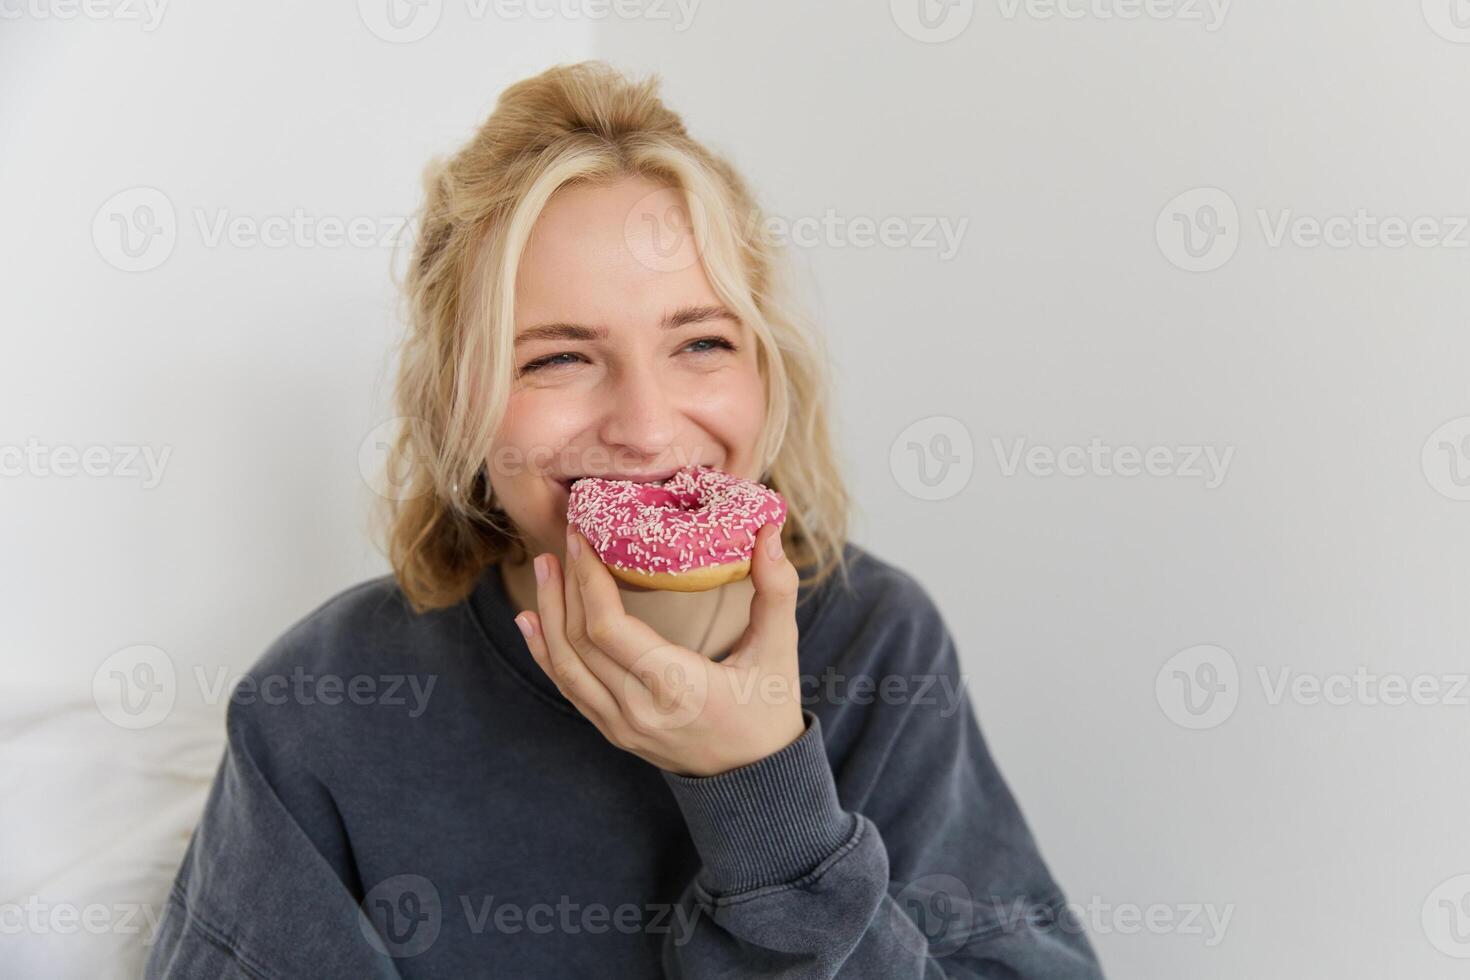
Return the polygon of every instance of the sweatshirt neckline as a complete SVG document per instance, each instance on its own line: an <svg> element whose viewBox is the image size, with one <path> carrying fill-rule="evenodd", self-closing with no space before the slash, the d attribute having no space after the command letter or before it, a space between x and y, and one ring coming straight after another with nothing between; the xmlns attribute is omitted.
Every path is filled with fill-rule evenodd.
<svg viewBox="0 0 1470 980"><path fill-rule="evenodd" d="M468 599L473 615L479 622L495 657L516 676L536 690L555 707L590 724L535 662L514 620L518 610L512 607L502 576L500 562L485 567ZM799 636L808 639L808 631L830 599L830 586L840 577L836 572L813 593L813 586L806 584L799 585L796 615ZM853 552L846 550L850 560Z"/></svg>

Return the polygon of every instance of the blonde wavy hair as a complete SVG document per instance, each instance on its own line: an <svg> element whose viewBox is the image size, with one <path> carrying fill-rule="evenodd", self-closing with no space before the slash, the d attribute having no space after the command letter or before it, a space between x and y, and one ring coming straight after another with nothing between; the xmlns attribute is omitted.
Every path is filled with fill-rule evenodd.
<svg viewBox="0 0 1470 980"><path fill-rule="evenodd" d="M658 97L659 78L632 81L601 60L554 66L505 88L488 119L456 154L431 161L424 175L425 199L416 215L412 257L400 286L407 308L395 392L400 427L389 448L388 467L397 467L373 517L374 535L385 549L400 587L417 613L450 606L467 597L485 568L508 557L517 562L529 558L525 541L495 500L485 466L513 384L514 288L519 261L533 225L552 194L561 186L641 176L681 192L704 271L717 295L753 332L767 393L766 418L759 446L764 483L781 493L789 506L782 539L805 584L817 585L838 569L847 582L845 554L850 502L829 435L827 363L822 341L792 297L785 255L762 233L766 221L745 184L729 164L689 136L681 120Z"/></svg>

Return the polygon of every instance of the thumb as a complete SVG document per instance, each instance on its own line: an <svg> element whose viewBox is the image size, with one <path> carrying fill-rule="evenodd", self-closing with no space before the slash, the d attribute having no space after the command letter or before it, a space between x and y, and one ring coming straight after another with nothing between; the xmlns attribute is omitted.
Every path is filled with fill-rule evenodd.
<svg viewBox="0 0 1470 980"><path fill-rule="evenodd" d="M750 573L755 589L750 608L749 623L739 645L741 650L752 646L763 661L768 656L789 657L789 666L795 667L798 636L795 614L800 575L785 554L781 536L782 524L767 524L760 529L752 552ZM778 661L771 666L780 666Z"/></svg>

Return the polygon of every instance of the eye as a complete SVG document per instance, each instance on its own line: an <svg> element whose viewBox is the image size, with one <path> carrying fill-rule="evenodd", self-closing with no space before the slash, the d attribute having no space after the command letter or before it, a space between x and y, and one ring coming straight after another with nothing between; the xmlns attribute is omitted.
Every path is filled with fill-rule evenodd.
<svg viewBox="0 0 1470 980"><path fill-rule="evenodd" d="M581 355L573 352L564 352L558 354L550 355L530 361L520 368L520 373L524 375L544 369L562 366L574 362L559 360L563 358L581 359ZM718 349L733 351L739 350L731 341L719 336L711 336L692 341L683 349L688 350L702 344L711 344L716 346L689 351L695 354L709 354Z"/></svg>
<svg viewBox="0 0 1470 980"><path fill-rule="evenodd" d="M558 359L565 357L580 357L580 355L569 352L551 355L531 361L521 367L520 374L532 373L547 367L559 366Z"/></svg>
<svg viewBox="0 0 1470 980"><path fill-rule="evenodd" d="M735 351L736 348L734 344L722 337L716 336L701 338L690 343L687 347L692 347L699 344L714 344L716 348L705 348L697 351L693 351L693 353L711 353L714 349L718 348L722 348L729 351Z"/></svg>

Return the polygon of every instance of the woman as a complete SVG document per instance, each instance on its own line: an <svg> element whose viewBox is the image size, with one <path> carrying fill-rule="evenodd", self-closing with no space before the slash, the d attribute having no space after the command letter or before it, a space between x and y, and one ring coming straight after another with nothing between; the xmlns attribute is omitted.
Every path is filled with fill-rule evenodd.
<svg viewBox="0 0 1470 980"><path fill-rule="evenodd" d="M656 79L634 84L597 62L557 67L508 88L485 125L451 161L432 168L407 285L412 325L401 357L399 459L414 462L384 503L393 573L343 591L284 632L243 681L227 711L228 750L182 865L148 969L152 977L983 977L1092 978L1101 972L987 750L963 688L955 645L932 601L914 579L845 540L848 502L829 441L821 349L793 312L753 199L731 167L692 139L656 95ZM777 489L789 504L785 524L761 528L748 578L700 594L634 590L618 584L566 520L569 481L584 475L653 481L684 465L709 465Z"/></svg>

